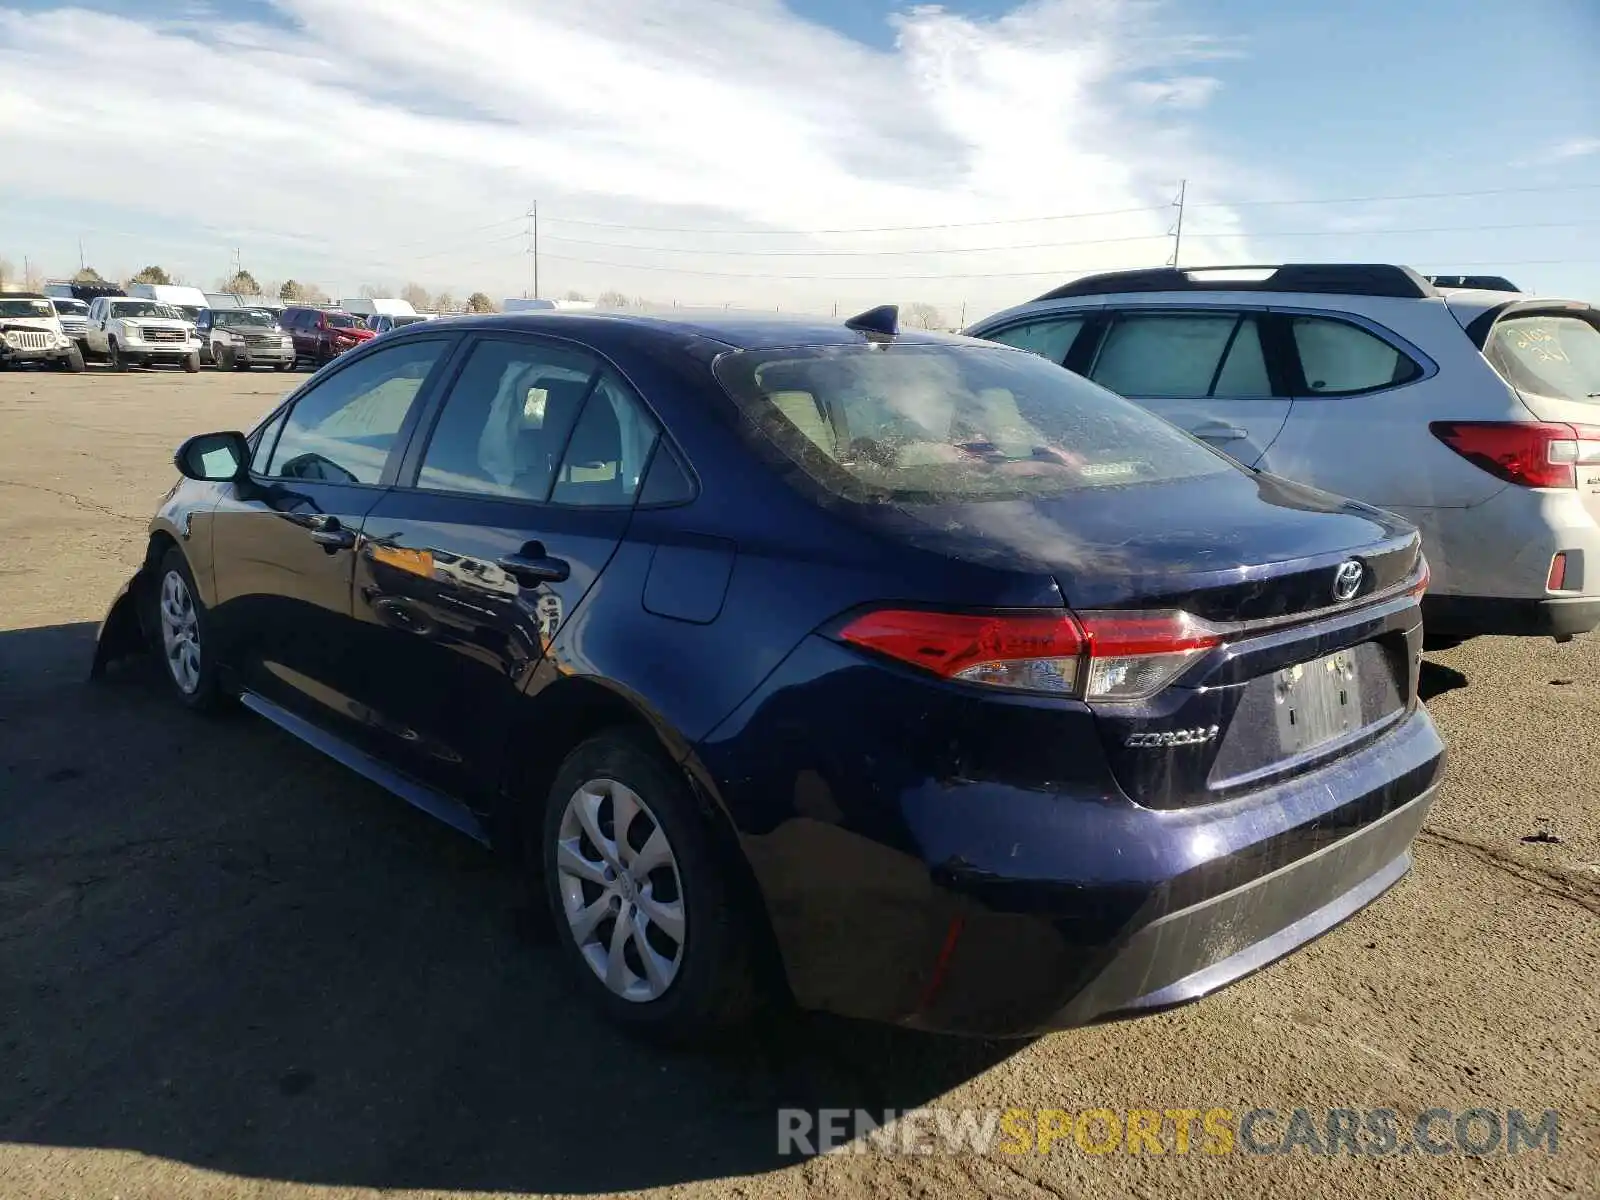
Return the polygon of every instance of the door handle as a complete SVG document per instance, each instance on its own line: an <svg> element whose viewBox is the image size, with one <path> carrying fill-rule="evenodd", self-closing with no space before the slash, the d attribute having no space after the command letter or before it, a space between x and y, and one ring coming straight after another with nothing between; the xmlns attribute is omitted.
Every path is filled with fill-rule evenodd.
<svg viewBox="0 0 1600 1200"><path fill-rule="evenodd" d="M321 546L330 554L342 549L352 549L356 542L356 533L343 527L336 517L324 516L313 520L309 535L312 541Z"/></svg>
<svg viewBox="0 0 1600 1200"><path fill-rule="evenodd" d="M1249 436L1247 431L1238 427L1215 422L1191 429L1193 435L1204 439L1225 441L1232 440L1244 440Z"/></svg>
<svg viewBox="0 0 1600 1200"><path fill-rule="evenodd" d="M570 564L564 560L546 555L542 545L536 542L525 545L521 552L497 558L497 565L521 584L532 587L542 584L565 582L570 576Z"/></svg>

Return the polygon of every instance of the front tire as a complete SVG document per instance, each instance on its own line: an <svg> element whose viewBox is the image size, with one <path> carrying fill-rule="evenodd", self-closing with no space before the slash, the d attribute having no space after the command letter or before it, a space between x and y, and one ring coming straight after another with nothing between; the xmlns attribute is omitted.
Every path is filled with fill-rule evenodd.
<svg viewBox="0 0 1600 1200"><path fill-rule="evenodd" d="M85 369L85 360L77 347L73 346L62 359L58 360L60 368L72 373L82 373Z"/></svg>
<svg viewBox="0 0 1600 1200"><path fill-rule="evenodd" d="M643 735L615 730L581 743L563 762L544 805L540 841L545 887L563 953L583 989L611 1019L627 1027L677 1040L690 1039L739 1023L753 1012L757 994L751 925L735 902L736 890L725 856L683 773Z"/></svg>
<svg viewBox="0 0 1600 1200"><path fill-rule="evenodd" d="M200 369L200 360L198 352L191 352L182 359L182 369L187 373L197 373Z"/></svg>
<svg viewBox="0 0 1600 1200"><path fill-rule="evenodd" d="M161 559L156 579L152 625L158 636L157 648L171 692L181 705L194 711L209 712L220 708L224 699L217 681L216 664L208 648L209 617L202 603L189 566L182 552L175 546L168 549Z"/></svg>
<svg viewBox="0 0 1600 1200"><path fill-rule="evenodd" d="M234 364L232 351L225 347L220 347L213 353L213 364L219 370L227 371L232 369Z"/></svg>
<svg viewBox="0 0 1600 1200"><path fill-rule="evenodd" d="M108 346L108 357L110 369L116 372L126 371L128 367L118 343L115 339L110 339Z"/></svg>

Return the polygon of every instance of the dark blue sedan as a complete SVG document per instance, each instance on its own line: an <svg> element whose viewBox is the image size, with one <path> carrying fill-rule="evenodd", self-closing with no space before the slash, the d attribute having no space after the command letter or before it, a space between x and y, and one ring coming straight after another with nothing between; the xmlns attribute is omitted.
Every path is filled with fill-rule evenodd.
<svg viewBox="0 0 1600 1200"><path fill-rule="evenodd" d="M177 452L180 479L151 523L145 560L103 624L96 664L148 647L161 658L177 701L202 711L236 701L470 835L510 851L547 899L577 984L618 1021L683 1034L719 1027L774 996L849 1015L964 1033L1017 1034L1157 1010L1202 996L1317 937L1401 879L1441 771L1442 745L1417 696L1425 565L1414 529L1386 513L1242 468L1135 405L1028 353L953 336L899 331L891 307L848 321L536 314L417 323L348 353L307 381L252 432L199 435Z"/></svg>

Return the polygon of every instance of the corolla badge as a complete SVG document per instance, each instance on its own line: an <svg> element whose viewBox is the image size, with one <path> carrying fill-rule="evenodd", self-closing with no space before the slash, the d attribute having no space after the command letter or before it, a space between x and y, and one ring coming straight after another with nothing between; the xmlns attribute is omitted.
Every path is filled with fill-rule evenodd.
<svg viewBox="0 0 1600 1200"><path fill-rule="evenodd" d="M1129 748L1162 748L1201 745L1209 742L1216 738L1220 731L1219 725L1214 725L1158 732L1136 733L1126 739L1125 746Z"/></svg>
<svg viewBox="0 0 1600 1200"><path fill-rule="evenodd" d="M1346 602L1354 598L1360 589L1364 576L1364 567L1359 561L1352 559L1341 564L1335 572L1332 587L1332 595L1336 602Z"/></svg>

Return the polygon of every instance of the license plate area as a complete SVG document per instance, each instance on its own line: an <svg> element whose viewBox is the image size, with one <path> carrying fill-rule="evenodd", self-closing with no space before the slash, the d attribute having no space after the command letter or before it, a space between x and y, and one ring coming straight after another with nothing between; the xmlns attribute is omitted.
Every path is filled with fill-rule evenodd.
<svg viewBox="0 0 1600 1200"><path fill-rule="evenodd" d="M1285 756L1296 755L1360 730L1364 724L1360 656L1351 648L1277 671L1272 681L1280 749Z"/></svg>

